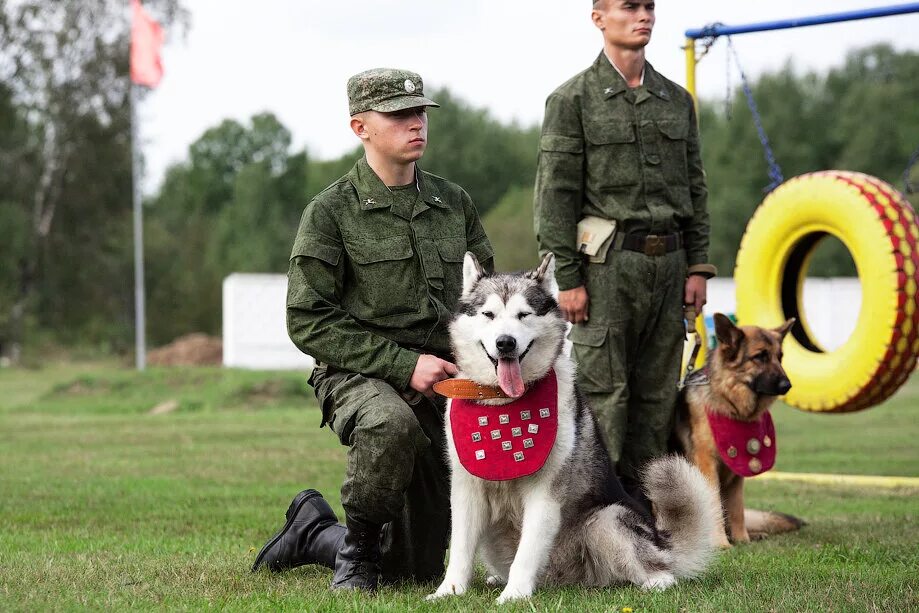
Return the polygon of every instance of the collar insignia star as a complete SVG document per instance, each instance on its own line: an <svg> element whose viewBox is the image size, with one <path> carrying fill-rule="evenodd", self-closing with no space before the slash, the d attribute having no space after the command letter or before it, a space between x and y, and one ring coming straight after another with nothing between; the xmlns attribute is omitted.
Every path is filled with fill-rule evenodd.
<svg viewBox="0 0 919 613"><path fill-rule="evenodd" d="M372 205L376 204L376 201L374 199L370 198L368 198L365 202L366 205Z"/></svg>
<svg viewBox="0 0 919 613"><path fill-rule="evenodd" d="M434 195L433 200L436 203L442 203L441 197L435 196Z"/></svg>
<svg viewBox="0 0 919 613"><path fill-rule="evenodd" d="M604 94L611 94L613 91L613 87L608 87L604 90Z"/></svg>

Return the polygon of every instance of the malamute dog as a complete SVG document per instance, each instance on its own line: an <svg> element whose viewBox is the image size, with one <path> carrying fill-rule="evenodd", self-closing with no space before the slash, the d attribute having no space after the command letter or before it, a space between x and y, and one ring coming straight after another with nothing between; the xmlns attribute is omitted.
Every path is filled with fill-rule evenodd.
<svg viewBox="0 0 919 613"><path fill-rule="evenodd" d="M537 270L526 273L485 275L472 253L465 254L463 292L450 332L460 378L471 379L492 400L465 401L454 398L449 401L446 424L451 470L452 530L449 563L443 582L429 598L461 594L469 587L477 552L490 572L489 583L506 584L497 603L531 596L536 587L543 584L575 584L600 587L627 581L646 588L666 588L681 578L695 576L705 568L715 549L711 536L720 514L717 496L698 470L676 455L654 461L645 469L643 484L656 512L656 523L624 491L614 473L594 416L575 384L575 364L562 352L566 326L553 295L554 259L549 253Z"/></svg>
<svg viewBox="0 0 919 613"><path fill-rule="evenodd" d="M734 543L750 541L750 532L765 535L796 530L804 523L799 519L785 514L745 509L743 498L744 477L754 477L770 469L775 461L777 445L769 409L777 397L788 392L792 385L781 365L783 339L796 321L793 317L776 329L748 326L737 327L726 315L715 313L714 318L718 346L709 355L705 368L692 374L687 380L678 403L675 436L678 446L719 492L731 539ZM720 547L730 547L724 520L715 525L714 539Z"/></svg>

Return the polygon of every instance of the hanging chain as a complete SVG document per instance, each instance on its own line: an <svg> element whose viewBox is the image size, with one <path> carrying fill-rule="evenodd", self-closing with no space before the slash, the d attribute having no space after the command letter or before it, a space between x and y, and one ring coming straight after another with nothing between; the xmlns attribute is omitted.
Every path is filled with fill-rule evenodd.
<svg viewBox="0 0 919 613"><path fill-rule="evenodd" d="M726 81L725 114L729 120L733 111L732 104L730 59L732 55L740 75L742 87L763 149L767 164L769 168L768 172L771 182L763 191L769 193L784 182L783 173L776 159L763 126L761 117L754 99L752 91L731 37L727 35L729 53L726 59ZM701 60L710 50L719 37L716 29L724 24L717 22L704 26L698 39L701 43L703 49L695 61ZM919 149L910 164L914 164L919 156Z"/></svg>
<svg viewBox="0 0 919 613"><path fill-rule="evenodd" d="M782 171L774 155L764 128L762 124L761 116L756 105L751 88L742 66L731 37L727 36L729 52L733 55L741 80L742 85L765 156L769 169L769 175L771 182L763 191L769 193L784 182Z"/></svg>
<svg viewBox="0 0 919 613"><path fill-rule="evenodd" d="M718 36L717 32L717 28L725 25L721 21L706 25L702 30L701 35L697 40L699 40L702 46L702 51L696 58L696 62L698 62L707 55L710 50L717 40Z"/></svg>

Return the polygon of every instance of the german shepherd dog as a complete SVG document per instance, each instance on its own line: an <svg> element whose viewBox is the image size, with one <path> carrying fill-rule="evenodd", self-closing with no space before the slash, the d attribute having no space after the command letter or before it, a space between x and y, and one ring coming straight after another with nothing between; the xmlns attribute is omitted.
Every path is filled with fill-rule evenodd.
<svg viewBox="0 0 919 613"><path fill-rule="evenodd" d="M750 532L769 534L794 530L803 524L799 519L781 514L744 509L743 488L745 476L754 476L770 468L775 457L776 443L769 410L777 396L787 393L792 385L781 364L783 339L796 321L792 318L776 329L747 326L738 327L726 316L716 312L714 319L718 346L709 355L705 367L688 378L679 400L675 433L677 445L718 491L731 540L735 543L750 541ZM730 547L724 520L715 527L714 541L721 547Z"/></svg>
<svg viewBox="0 0 919 613"><path fill-rule="evenodd" d="M554 295L554 259L550 252L537 270L516 274L485 274L473 255L466 253L459 310L450 326L451 340L462 383L493 390L489 400L450 398L445 419L451 472L451 536L449 562L443 582L429 598L461 595L469 588L477 553L488 568L490 584L505 584L497 603L529 597L540 584L602 586L629 582L644 588L665 589L681 578L697 575L705 569L716 549L711 537L720 513L715 492L696 468L677 454L650 462L641 482L657 513L653 519L625 493L613 470L595 417L575 383L575 364L563 352L566 325Z"/></svg>

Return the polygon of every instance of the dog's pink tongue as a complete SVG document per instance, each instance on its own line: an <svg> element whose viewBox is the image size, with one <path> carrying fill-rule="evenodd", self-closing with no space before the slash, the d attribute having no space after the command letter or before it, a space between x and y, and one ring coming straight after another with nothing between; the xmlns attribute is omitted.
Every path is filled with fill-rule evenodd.
<svg viewBox="0 0 919 613"><path fill-rule="evenodd" d="M497 371L499 385L503 392L509 396L515 398L519 398L524 394L525 388L521 373L519 359L506 359L502 358L498 360Z"/></svg>

